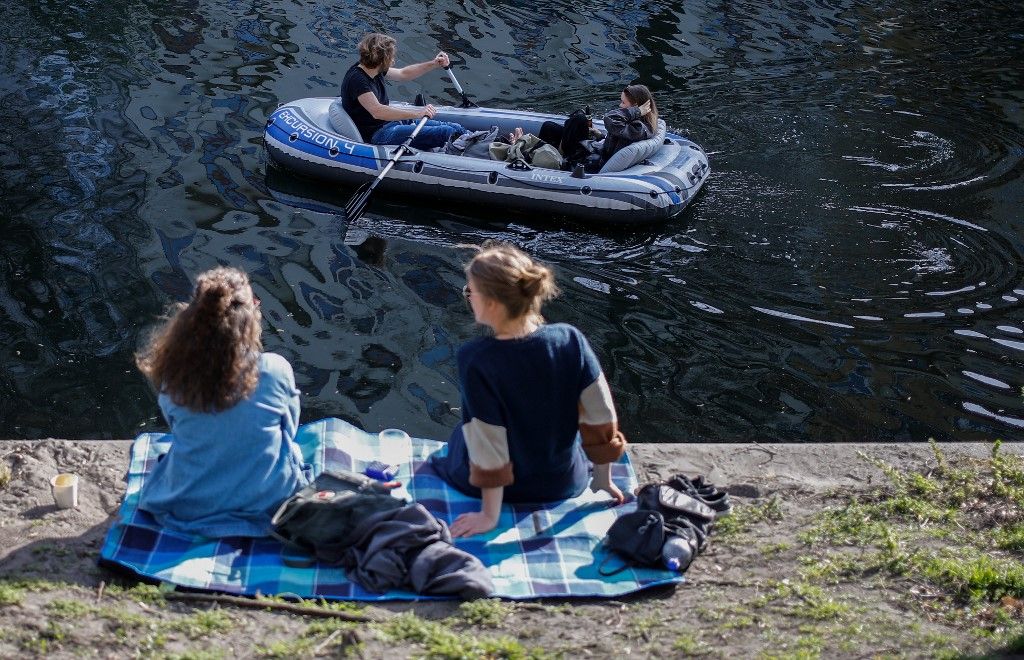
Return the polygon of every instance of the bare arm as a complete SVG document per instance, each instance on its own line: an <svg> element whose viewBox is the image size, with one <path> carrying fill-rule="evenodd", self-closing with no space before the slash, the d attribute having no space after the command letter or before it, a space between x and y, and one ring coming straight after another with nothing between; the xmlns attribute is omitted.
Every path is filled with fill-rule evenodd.
<svg viewBox="0 0 1024 660"><path fill-rule="evenodd" d="M398 108L382 104L372 92L366 92L357 97L359 102L375 120L389 121L418 118L422 116L433 117L436 111L432 104L424 107Z"/></svg>
<svg viewBox="0 0 1024 660"><path fill-rule="evenodd" d="M412 80L421 76L433 70L449 66L450 62L447 54L443 52L439 52L432 60L409 65L399 68L390 68L386 75L387 79L400 82Z"/></svg>
<svg viewBox="0 0 1024 660"><path fill-rule="evenodd" d="M462 514L452 523L451 530L453 537L464 537L487 532L493 529L497 524L503 499L503 487L481 488L482 499L480 512L473 512Z"/></svg>
<svg viewBox="0 0 1024 660"><path fill-rule="evenodd" d="M592 481L590 487L593 492L604 491L611 495L616 504L622 504L625 500L625 496L617 486L611 481L610 464L606 464L594 465Z"/></svg>

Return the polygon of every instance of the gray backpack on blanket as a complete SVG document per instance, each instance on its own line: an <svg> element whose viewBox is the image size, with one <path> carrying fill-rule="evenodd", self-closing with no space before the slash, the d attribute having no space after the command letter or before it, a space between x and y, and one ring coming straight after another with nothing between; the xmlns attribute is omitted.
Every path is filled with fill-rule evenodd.
<svg viewBox="0 0 1024 660"><path fill-rule="evenodd" d="M470 131L458 136L453 136L443 149L444 153L475 158L490 159L489 144L497 139L499 131L498 126L493 126L488 130Z"/></svg>
<svg viewBox="0 0 1024 660"><path fill-rule="evenodd" d="M388 487L364 475L343 470L322 472L316 479L283 502L273 517L271 536L284 544L287 549L298 553L299 558L286 556L282 559L286 565L301 567L309 566L318 561L328 564L338 564L355 539L350 538L357 525L370 515L406 506L406 501L392 496Z"/></svg>

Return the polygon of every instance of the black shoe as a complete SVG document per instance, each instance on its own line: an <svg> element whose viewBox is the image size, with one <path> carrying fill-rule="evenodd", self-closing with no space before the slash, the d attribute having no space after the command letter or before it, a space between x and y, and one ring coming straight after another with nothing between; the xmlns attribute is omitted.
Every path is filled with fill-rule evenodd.
<svg viewBox="0 0 1024 660"><path fill-rule="evenodd" d="M666 480L665 484L700 501L713 509L718 516L728 515L732 509L731 501L727 493L719 491L711 484L703 480L703 476L698 476L695 480L691 480L681 473Z"/></svg>

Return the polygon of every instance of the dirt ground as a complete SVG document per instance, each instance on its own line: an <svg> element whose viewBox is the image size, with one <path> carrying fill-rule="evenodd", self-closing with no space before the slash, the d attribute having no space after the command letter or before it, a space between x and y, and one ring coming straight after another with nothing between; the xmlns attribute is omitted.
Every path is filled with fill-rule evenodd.
<svg viewBox="0 0 1024 660"><path fill-rule="evenodd" d="M727 488L737 507L734 519L690 568L685 585L649 591L621 600L503 601L400 603L378 606L332 605L307 614L218 603L167 600L154 587L142 586L98 567L95 560L123 493L129 443L128 442L0 441L0 657L338 657L346 655L366 657L622 657L936 657L1006 652L1006 632L1016 630L1020 612L988 628L954 614L960 605L936 608L928 585L884 571L850 580L821 570L839 556L855 560L863 548L809 544L803 539L818 513L886 482L882 470L864 455L907 469L926 469L936 461L929 445L852 444L638 445L630 448L642 483L676 473L700 474ZM81 477L79 509L56 510L48 479L59 471L74 471ZM964 444L942 448L950 462L991 453L991 445ZM1002 451L1021 454L1024 448L1013 444Z"/></svg>

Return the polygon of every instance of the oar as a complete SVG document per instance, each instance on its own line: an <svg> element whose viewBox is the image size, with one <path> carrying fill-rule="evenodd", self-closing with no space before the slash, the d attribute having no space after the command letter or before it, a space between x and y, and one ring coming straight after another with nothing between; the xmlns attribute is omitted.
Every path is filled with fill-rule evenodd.
<svg viewBox="0 0 1024 660"><path fill-rule="evenodd" d="M356 221L364 212L369 202L372 192L392 168L400 157L408 151L411 143L428 120L428 116L423 116L420 120L411 134L395 151L388 163L376 178L372 181L362 185L356 191L345 206L345 214L349 223Z"/></svg>
<svg viewBox="0 0 1024 660"><path fill-rule="evenodd" d="M460 107L465 108L475 108L480 106L469 100L455 76L450 66L445 68L458 93L462 96L462 102Z"/></svg>

